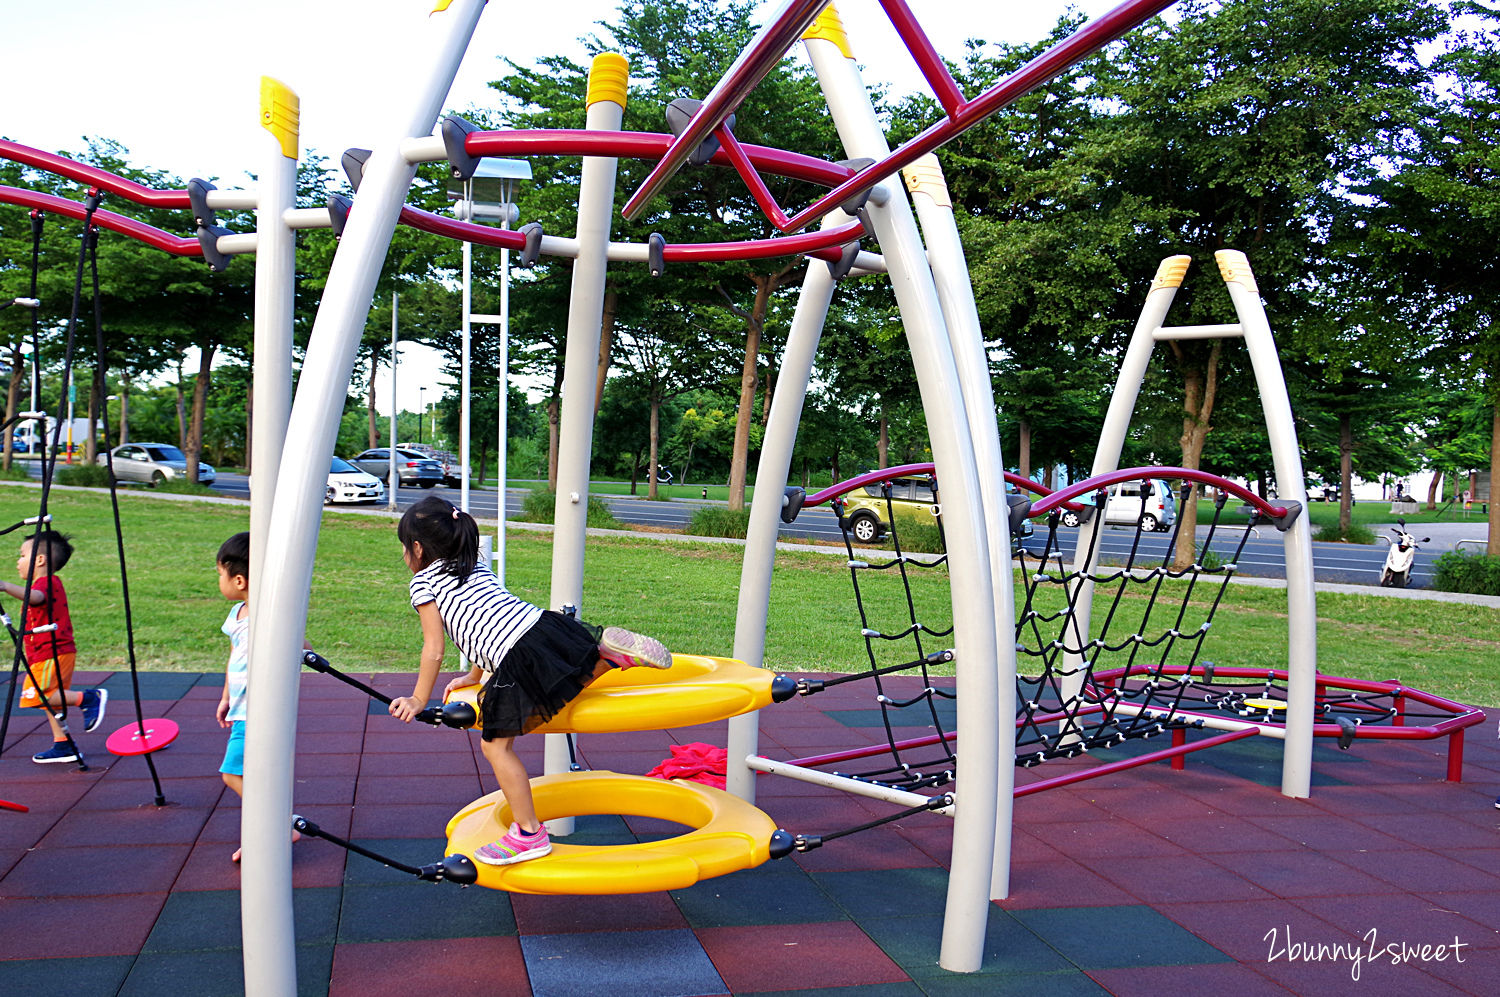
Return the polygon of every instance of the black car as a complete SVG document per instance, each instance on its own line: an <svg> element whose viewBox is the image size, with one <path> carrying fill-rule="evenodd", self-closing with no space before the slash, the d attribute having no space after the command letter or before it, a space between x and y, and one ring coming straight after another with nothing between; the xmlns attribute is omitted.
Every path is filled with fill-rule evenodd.
<svg viewBox="0 0 1500 997"><path fill-rule="evenodd" d="M395 460L399 484L403 486L417 485L423 488L431 488L444 480L442 463L414 450L396 448ZM391 457L391 449L382 447L366 450L351 459L351 463L387 483Z"/></svg>

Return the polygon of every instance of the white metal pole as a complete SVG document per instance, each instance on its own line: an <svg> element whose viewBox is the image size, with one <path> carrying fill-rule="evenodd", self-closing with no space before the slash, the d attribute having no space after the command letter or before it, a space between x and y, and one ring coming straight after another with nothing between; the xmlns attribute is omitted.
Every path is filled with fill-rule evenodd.
<svg viewBox="0 0 1500 997"><path fill-rule="evenodd" d="M391 352L391 400L392 408L389 424L389 440L387 486L388 510L398 511L398 501L399 479L396 470L396 460L397 430L399 407L397 387L398 355L398 335L399 293L393 291L392 300Z"/></svg>
<svg viewBox="0 0 1500 997"><path fill-rule="evenodd" d="M817 260L809 260L780 365L777 386L764 433L742 564L732 656L756 667L763 665L770 592L782 506L796 435L820 337L836 284L826 264ZM758 752L758 713L732 717L728 724L726 786L728 791L752 804L755 798L755 773L744 760ZM824 218L822 227L846 223L850 218L840 210Z"/></svg>
<svg viewBox="0 0 1500 997"><path fill-rule="evenodd" d="M955 791L957 805L940 962L949 971L974 972L981 967L989 905L998 781L996 706L999 697L993 587L988 555L989 543L969 426L962 409L952 403L963 394L938 295L908 200L893 195L884 206L871 202L868 206L907 332L945 506L945 530L948 543L958 691L958 728L966 736L963 763L958 769ZM847 44L835 10L830 6L821 13L805 44L845 147L850 156L884 158L889 147Z"/></svg>
<svg viewBox="0 0 1500 997"><path fill-rule="evenodd" d="M402 101L366 163L355 206L332 263L313 328L288 427L288 437L299 444L283 453L268 532L278 540L263 552L259 602L263 626L251 654L248 688L253 720L247 727L241 874L245 991L258 997L289 997L297 992L289 820L293 805L292 791L301 648L328 467L349 382L377 279L415 169L400 153L402 140L431 132L483 7L483 0L456 0L426 17L428 51L415 53L409 64L428 68L400 92Z"/></svg>
<svg viewBox="0 0 1500 997"><path fill-rule="evenodd" d="M583 157L581 172L578 215L579 254L574 265L569 307L554 520L554 547L551 578L552 606L573 605L582 609L582 589L587 521L589 466L594 414L593 389L601 332L608 243L618 162L612 157ZM591 131L617 131L621 126L627 91L628 61L616 53L596 55L590 70L585 126ZM544 770L548 773L567 771L570 761L566 735L547 735ZM572 817L547 823L558 835L572 832Z"/></svg>
<svg viewBox="0 0 1500 997"><path fill-rule="evenodd" d="M495 573L501 584L505 583L506 536L506 481L508 446L508 356L510 305L509 294L510 288L509 249L501 247L501 286L499 355L497 368L498 400L497 433L497 523L493 554ZM502 229L509 228L509 209L502 205Z"/></svg>
<svg viewBox="0 0 1500 997"><path fill-rule="evenodd" d="M1013 813L1015 729L1010 719L1016 715L1015 616L1009 511L1004 480L1005 463L1002 458L989 365L963 247L959 237L950 196L937 158L930 153L903 171L921 224L963 391L963 401L970 427L988 536L994 603L993 610L998 652L997 748L998 758L997 805L991 899L1008 897Z"/></svg>
<svg viewBox="0 0 1500 997"><path fill-rule="evenodd" d="M1289 398L1273 336L1251 269L1243 252L1220 249L1215 256L1241 325L1260 394L1275 469L1279 500L1300 502L1302 510L1284 534L1288 611L1288 701L1283 752L1282 793L1290 797L1304 798L1310 795L1317 660L1316 635L1316 597L1313 576L1311 534L1305 480Z"/></svg>
<svg viewBox="0 0 1500 997"><path fill-rule="evenodd" d="M285 451L292 397L292 364L295 299L295 232L286 223L286 214L295 208L297 163L299 151L300 100L296 94L276 79L261 77L260 111L267 154L257 196L257 251L255 256L253 409L250 465L256 484L251 497L251 542L249 608L251 659L257 661L256 650L264 641L272 621L263 613L272 512L282 456ZM250 843L273 819L261 809L246 805L241 810L241 841ZM265 898L253 892L241 892L242 916L245 924ZM258 689L247 700L247 716L259 723L266 712L256 700ZM250 974L250 944L244 948L247 981ZM288 837L284 817L279 820L283 840ZM246 799L252 802L251 787L246 787Z"/></svg>
<svg viewBox="0 0 1500 997"><path fill-rule="evenodd" d="M462 327L460 405L460 508L467 512L469 508L469 483L467 471L469 466L470 442L472 290L472 243L465 239L462 245L462 266L463 270L461 299ZM471 219L473 214L473 196L471 183L465 183L465 198Z"/></svg>

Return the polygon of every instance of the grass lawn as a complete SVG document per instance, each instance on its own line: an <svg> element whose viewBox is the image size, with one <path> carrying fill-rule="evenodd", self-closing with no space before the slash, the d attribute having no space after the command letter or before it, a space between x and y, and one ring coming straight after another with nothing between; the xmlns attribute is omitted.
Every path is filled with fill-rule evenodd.
<svg viewBox="0 0 1500 997"><path fill-rule="evenodd" d="M1424 499L1419 505L1419 513L1402 516L1408 524L1437 523L1471 523L1482 529L1487 521L1487 515L1477 503L1466 515L1461 505L1455 503L1444 511L1444 503L1439 503L1434 511L1426 511ZM1370 526L1393 523L1397 517L1390 513L1391 502L1387 501L1364 501L1351 507L1351 520L1354 525ZM1310 501L1307 512L1314 529L1336 527L1338 520L1340 506L1338 502ZM1209 522L1213 513L1213 502L1208 500L1198 500L1198 515L1200 524ZM1242 503L1232 498L1226 509L1226 520L1244 522L1232 513Z"/></svg>
<svg viewBox="0 0 1500 997"><path fill-rule="evenodd" d="M213 557L223 538L248 526L248 505L171 500L145 493L127 493L121 499L138 664L145 669L207 671L222 667L229 646L218 630L229 607L217 592ZM1325 674L1370 679L1393 679L1470 704L1500 705L1500 612L1488 607L1325 593L1318 596L1320 667ZM589 539L583 618L648 631L677 651L727 655L731 648L741 555L739 545L665 541L645 535ZM403 565L392 519L325 511L312 592L308 637L313 646L344 670L416 670L420 628L407 600L408 573ZM865 668L867 660L844 558L810 553L782 553L777 559L766 653L767 666L784 671L845 671ZM74 536L78 551L61 574L67 585L84 670L127 667L122 591L107 493L81 490L53 490L50 507L55 527ZM1283 667L1286 634L1284 592L1232 585L1219 608L1202 657L1223 666ZM548 605L552 535L513 529L508 536L508 583L523 598ZM913 596L919 621L937 630L951 625L946 571L913 571ZM864 592L871 626L889 631L905 626L907 607L898 586L868 584ZM38 490L0 483L0 527L36 513ZM1137 590L1126 596L1119 620L1138 619L1145 599ZM1213 595L1212 586L1200 585L1192 606L1201 608ZM939 637L924 643L928 652L950 644ZM26 534L19 529L9 537L17 547ZM875 581L895 580L885 571Z"/></svg>

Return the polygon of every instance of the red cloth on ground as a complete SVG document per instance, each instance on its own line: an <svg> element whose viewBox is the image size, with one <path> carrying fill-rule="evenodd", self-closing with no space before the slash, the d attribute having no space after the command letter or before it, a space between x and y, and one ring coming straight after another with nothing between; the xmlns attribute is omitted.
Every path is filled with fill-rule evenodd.
<svg viewBox="0 0 1500 997"><path fill-rule="evenodd" d="M667 779L685 779L721 789L725 789L725 777L727 762L727 751L723 748L699 742L670 746L670 757L660 763L647 773L648 777Z"/></svg>

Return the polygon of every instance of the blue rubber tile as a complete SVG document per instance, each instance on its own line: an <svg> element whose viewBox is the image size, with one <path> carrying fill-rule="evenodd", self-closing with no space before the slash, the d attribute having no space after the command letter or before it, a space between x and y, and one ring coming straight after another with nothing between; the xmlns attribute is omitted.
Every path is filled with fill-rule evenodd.
<svg viewBox="0 0 1500 997"><path fill-rule="evenodd" d="M240 907L241 898L238 890L207 890L171 893L141 951L151 953L240 950L242 942ZM300 945L331 946L336 935L341 898L339 890L331 888L295 889L293 899L296 943Z"/></svg>
<svg viewBox="0 0 1500 997"><path fill-rule="evenodd" d="M911 916L942 913L946 903L948 871L940 868L906 868L874 871L835 871L810 873L812 879L844 910L857 921L870 918Z"/></svg>
<svg viewBox="0 0 1500 997"><path fill-rule="evenodd" d="M992 906L989 912L979 974L1051 973L1072 971L1075 967L1003 909ZM938 964L940 953L944 918L941 913L913 917L861 919L857 922L862 930L895 962L913 978L940 977L947 973Z"/></svg>
<svg viewBox="0 0 1500 997"><path fill-rule="evenodd" d="M1202 940L1152 908L1144 906L1114 906L1032 909L1012 912L1015 918L1072 963L1083 970L1146 966L1204 964L1234 961L1230 956Z"/></svg>
<svg viewBox="0 0 1500 997"><path fill-rule="evenodd" d="M694 934L687 930L661 930L653 931L522 936L521 941L534 997L576 997L581 994L608 994L612 997L689 997L693 995L727 994L728 990Z"/></svg>
<svg viewBox="0 0 1500 997"><path fill-rule="evenodd" d="M200 673L184 673L139 671L137 676L141 700L179 700L201 679ZM107 714L112 714L115 706L133 711L135 692L130 675L127 671L115 673L101 684L109 693L111 706L107 708ZM81 683L85 688L89 683Z"/></svg>
<svg viewBox="0 0 1500 997"><path fill-rule="evenodd" d="M755 868L711 879L684 890L671 891L671 895L689 924L696 928L815 922L847 920L847 916L801 867L793 863L772 861Z"/></svg>
<svg viewBox="0 0 1500 997"><path fill-rule="evenodd" d="M362 847L396 861L419 868L428 864L441 861L445 853L445 843L442 839L428 838L388 838L360 839L355 842ZM410 874L351 851L345 864L344 885L385 886L419 882ZM338 847L327 842L327 847Z"/></svg>
<svg viewBox="0 0 1500 997"><path fill-rule="evenodd" d="M338 930L338 943L505 936L517 933L508 895L503 892L478 888L461 889L449 883L429 883L413 880L394 886L349 886L343 892L343 903Z"/></svg>
<svg viewBox="0 0 1500 997"><path fill-rule="evenodd" d="M0 993L30 997L76 997L80 995L115 994L121 986L137 956L120 956L0 961Z"/></svg>

